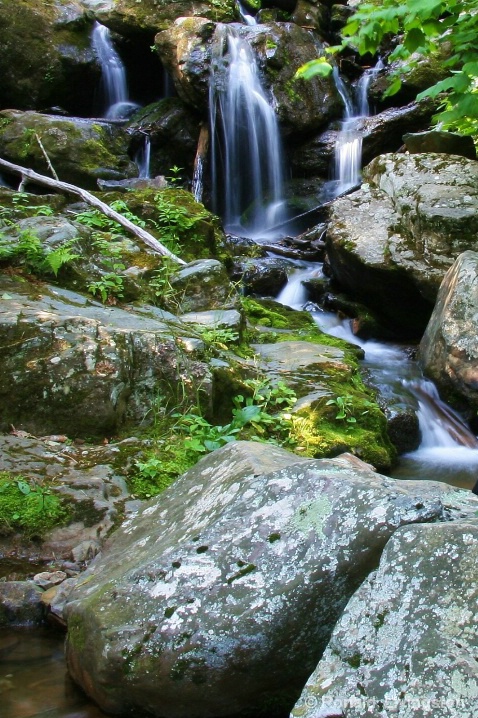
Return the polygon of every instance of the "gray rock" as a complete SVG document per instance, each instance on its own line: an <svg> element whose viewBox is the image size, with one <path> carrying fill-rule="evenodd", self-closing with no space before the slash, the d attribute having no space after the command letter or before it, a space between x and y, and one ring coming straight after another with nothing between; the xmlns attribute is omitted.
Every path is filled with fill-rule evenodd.
<svg viewBox="0 0 478 718"><path fill-rule="evenodd" d="M116 713L147 713L168 718L267 714L282 715L290 708L325 647L344 604L377 563L380 552L392 534L402 525L465 516L475 511L478 501L465 492L439 483L398 481L377 474L357 458L339 457L333 460L303 460L276 447L237 441L209 455L119 529L105 552L93 563L70 597L64 612L69 626L67 658L71 675L105 711ZM117 681L118 675L127 675L127 680Z"/></svg>
<svg viewBox="0 0 478 718"><path fill-rule="evenodd" d="M364 170L364 184L361 189L334 202L327 237L328 252L333 274L344 287L373 308L389 322L395 322L410 334L422 332L426 325L441 282L447 270L460 253L475 246L478 227L478 163L461 157L436 154L386 155L375 158Z"/></svg>
<svg viewBox="0 0 478 718"><path fill-rule="evenodd" d="M9 581L5 582L0 582L0 626L31 626L41 624L44 618L44 609L41 599L42 591L34 581Z"/></svg>
<svg viewBox="0 0 478 718"><path fill-rule="evenodd" d="M427 375L434 380L444 395L457 402L457 395L463 397L475 407L478 406L478 252L467 251L460 255L445 276L438 295L437 301L419 349L419 359Z"/></svg>
<svg viewBox="0 0 478 718"><path fill-rule="evenodd" d="M175 319L171 322L152 307L149 315L127 311L116 307L105 307L81 295L45 285L32 289L28 282L17 282L4 278L2 285L3 296L0 319L1 334L5 351L0 389L2 420L6 425L26 429L34 434L63 433L75 438L85 435L89 437L114 433L121 425L145 420L160 386L166 393L180 391L181 376L188 376L187 386L209 393L210 374L206 365L189 357L184 348L179 352L177 342L190 334L186 325Z"/></svg>
<svg viewBox="0 0 478 718"><path fill-rule="evenodd" d="M175 274L171 281L171 285L179 297L180 307L183 314L190 312L201 312L205 310L230 309L236 308L239 303L238 294L230 282L226 271L222 263L213 259L197 260L190 263Z"/></svg>
<svg viewBox="0 0 478 718"><path fill-rule="evenodd" d="M478 523L476 519L447 524L407 526L398 530L387 544L377 572L372 574L351 599L335 629L323 658L307 683L299 701L292 712L292 718L313 718L334 716L388 718L392 716L430 718L475 718L478 693L478 681L476 675L476 650L478 635L476 563L478 559Z"/></svg>

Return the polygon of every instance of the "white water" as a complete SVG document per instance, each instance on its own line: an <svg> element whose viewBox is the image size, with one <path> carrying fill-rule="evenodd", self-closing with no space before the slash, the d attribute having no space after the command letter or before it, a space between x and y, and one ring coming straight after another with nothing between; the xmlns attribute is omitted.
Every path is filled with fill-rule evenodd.
<svg viewBox="0 0 478 718"><path fill-rule="evenodd" d="M434 479L469 489L475 484L478 467L478 441L465 424L460 416L441 400L433 383L423 377L417 364L408 357L405 349L399 346L371 340L361 340L352 333L350 320L341 320L335 313L323 311L307 305L307 291L303 284L309 278L322 276L322 264L302 263L293 270L286 285L278 295L277 301L297 309L311 309L314 319L321 330L361 347L365 354L363 364L374 378L374 383L387 387L387 395L399 401L405 394L413 397L417 405L421 441L418 449L401 457L399 466L392 474L398 478L422 479Z"/></svg>
<svg viewBox="0 0 478 718"><path fill-rule="evenodd" d="M240 1L238 0L237 4L237 8L241 17L242 21L246 24L252 26L257 25L257 22L254 16L250 15Z"/></svg>
<svg viewBox="0 0 478 718"><path fill-rule="evenodd" d="M216 213L222 214L226 232L259 239L267 237L269 228L286 220L285 204L283 193L283 166L281 145L277 119L261 85L255 59L249 44L239 37L236 29L230 26L218 25L210 78L210 110L213 204Z"/></svg>
<svg viewBox="0 0 478 718"><path fill-rule="evenodd" d="M334 77L337 89L344 103L344 118L336 141L335 152L335 168L334 175L335 181L334 196L340 195L360 183L361 177L362 145L362 137L359 127L359 121L364 117L368 117L370 112L368 98L368 90L371 81L384 66L380 59L374 68L370 68L365 71L360 79L356 89L355 96L351 95L347 87L339 75L338 70L334 67Z"/></svg>
<svg viewBox="0 0 478 718"><path fill-rule="evenodd" d="M129 101L125 69L121 59L114 47L109 29L96 21L92 33L92 45L100 63L102 71L102 85L105 103L104 116L108 119L120 119L128 116L138 105Z"/></svg>
<svg viewBox="0 0 478 718"><path fill-rule="evenodd" d="M149 135L144 135L144 140L142 145L137 152L134 159L136 164L138 168L138 174L139 178L149 179L150 177L151 142Z"/></svg>

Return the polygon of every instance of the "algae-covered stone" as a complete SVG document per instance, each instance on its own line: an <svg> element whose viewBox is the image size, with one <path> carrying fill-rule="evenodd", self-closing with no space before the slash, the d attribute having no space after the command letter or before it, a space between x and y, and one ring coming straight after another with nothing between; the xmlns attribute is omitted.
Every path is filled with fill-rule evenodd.
<svg viewBox="0 0 478 718"><path fill-rule="evenodd" d="M223 265L219 261L211 259L209 260L198 260L189 264L176 273L171 282L171 286L178 295L181 313L198 312L206 310L229 310L237 307L239 303L239 295L231 283Z"/></svg>
<svg viewBox="0 0 478 718"><path fill-rule="evenodd" d="M439 483L398 481L377 474L356 458L339 457L333 460L303 460L279 448L253 442L233 442L206 457L155 500L149 502L120 528L101 557L93 564L72 594L64 611L68 624L67 659L71 675L104 710L117 714L146 714L166 718L198 718L226 716L286 715L323 650L347 600L374 567L387 540L401 525L453 517L475 509L468 493Z"/></svg>
<svg viewBox="0 0 478 718"><path fill-rule="evenodd" d="M65 119L33 112L21 112L14 110L0 111L0 153L2 157L16 164L26 166L48 176L52 175L40 145L41 142L60 180L97 190L97 179L120 179L137 176L137 168L127 154L129 139L127 133L122 128L103 121L73 118Z"/></svg>
<svg viewBox="0 0 478 718"><path fill-rule="evenodd" d="M476 654L478 635L476 566L478 559L478 520L472 519L437 525L418 525L401 528L391 538L384 551L379 568L360 588L350 601L334 631L325 654L304 688L301 698L292 713L292 718L315 718L319 716L334 716L387 718L392 715L401 718L448 718L452 716L475 718L478 695L478 682L476 672ZM470 497L470 505L478 500Z"/></svg>

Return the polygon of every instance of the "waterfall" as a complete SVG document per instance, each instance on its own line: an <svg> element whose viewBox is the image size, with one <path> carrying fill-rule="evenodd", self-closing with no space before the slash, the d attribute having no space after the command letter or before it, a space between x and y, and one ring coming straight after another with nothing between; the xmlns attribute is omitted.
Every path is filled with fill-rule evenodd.
<svg viewBox="0 0 478 718"><path fill-rule="evenodd" d="M249 44L239 37L237 30L231 26L219 25L210 76L210 111L213 206L216 213L222 214L227 232L258 239L267 236L267 229L286 220L283 194L283 178L282 155L278 124L273 110L268 102L260 82L256 62Z"/></svg>
<svg viewBox="0 0 478 718"><path fill-rule="evenodd" d="M257 24L255 17L249 14L246 9L239 0L237 2L237 8L242 21L247 25L252 26Z"/></svg>
<svg viewBox="0 0 478 718"><path fill-rule="evenodd" d="M135 156L134 160L138 168L138 174L139 178L150 179L150 168L151 146L151 141L149 136L145 134L142 146L140 147Z"/></svg>
<svg viewBox="0 0 478 718"><path fill-rule="evenodd" d="M360 183L361 175L362 145L362 137L359 127L359 120L369 115L368 90L371 81L384 66L380 59L374 67L367 69L359 80L354 98L351 96L337 69L334 67L334 76L337 89L344 103L344 116L335 146L335 181L334 196L339 195Z"/></svg>
<svg viewBox="0 0 478 718"><path fill-rule="evenodd" d="M101 66L102 74L102 85L105 97L105 109L104 116L108 119L119 119L128 116L138 105L129 101L125 68L113 45L110 30L96 21L92 33L92 45Z"/></svg>

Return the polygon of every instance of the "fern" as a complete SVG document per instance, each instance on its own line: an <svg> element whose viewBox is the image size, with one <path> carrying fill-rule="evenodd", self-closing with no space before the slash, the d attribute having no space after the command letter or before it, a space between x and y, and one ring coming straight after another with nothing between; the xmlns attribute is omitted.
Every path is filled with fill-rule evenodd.
<svg viewBox="0 0 478 718"><path fill-rule="evenodd" d="M71 246L71 242L68 242L61 245L54 250L47 253L45 257L44 262L46 269L52 271L56 277L61 267L80 257L80 255L72 251Z"/></svg>

